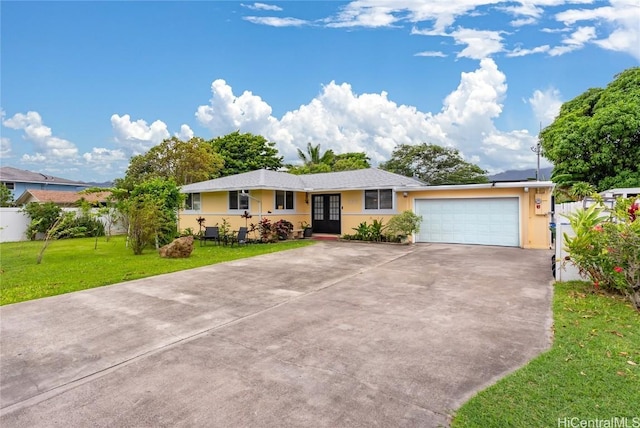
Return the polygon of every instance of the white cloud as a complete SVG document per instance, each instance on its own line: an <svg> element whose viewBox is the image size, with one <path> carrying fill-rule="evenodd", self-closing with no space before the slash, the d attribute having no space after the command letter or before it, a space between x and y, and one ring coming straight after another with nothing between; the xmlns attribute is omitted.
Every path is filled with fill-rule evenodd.
<svg viewBox="0 0 640 428"><path fill-rule="evenodd" d="M566 27L562 28L556 28L558 29L552 28L542 28L540 31L544 33L554 34L555 33L561 33L570 32L572 28Z"/></svg>
<svg viewBox="0 0 640 428"><path fill-rule="evenodd" d="M0 137L0 158L7 158L11 156L12 152L12 148L10 139L6 137Z"/></svg>
<svg viewBox="0 0 640 428"><path fill-rule="evenodd" d="M388 159L391 152L397 144L410 144L428 140L444 138L444 134L437 124L429 122L430 114L422 113L412 106L398 105L388 99L386 91L379 94L354 94L350 85L345 83L339 85L333 82L323 87L322 92L308 104L284 115L278 126L281 135L289 137L285 142L302 148L309 142L316 144L320 143L324 149L332 149L337 153L357 151L365 151L375 163ZM292 149L291 154L296 154Z"/></svg>
<svg viewBox="0 0 640 428"><path fill-rule="evenodd" d="M82 156L85 161L90 164L95 164L110 163L114 162L127 160L125 153L119 149L112 150L104 148L93 148L91 152L84 153Z"/></svg>
<svg viewBox="0 0 640 428"><path fill-rule="evenodd" d="M414 56L423 57L447 57L447 55L442 52L438 51L425 51L414 54Z"/></svg>
<svg viewBox="0 0 640 428"><path fill-rule="evenodd" d="M515 16L523 16L535 19L540 18L543 14L544 10L533 3L528 3L523 1L517 6L513 6L501 7L497 8Z"/></svg>
<svg viewBox="0 0 640 428"><path fill-rule="evenodd" d="M461 28L449 34L454 38L456 44L468 45L467 47L457 54L458 57L466 57L474 59L481 59L486 58L495 53L502 52L504 49L502 42L502 37L499 31L487 31Z"/></svg>
<svg viewBox="0 0 640 428"><path fill-rule="evenodd" d="M93 172L103 175L112 175L116 174L120 175L125 172L128 162L128 158L122 150L118 149L112 150L105 148L93 148L91 152L84 153L82 157L86 165L90 167Z"/></svg>
<svg viewBox="0 0 640 428"><path fill-rule="evenodd" d="M552 123L559 112L563 102L562 102L560 93L556 88L551 88L544 91L539 90L535 90L531 98L528 99L528 102L531 106L537 121L539 123L544 127Z"/></svg>
<svg viewBox="0 0 640 428"><path fill-rule="evenodd" d="M524 18L520 19L517 19L510 22L510 25L514 27L522 27L522 26L535 24L538 21L534 18Z"/></svg>
<svg viewBox="0 0 640 428"><path fill-rule="evenodd" d="M401 12L401 8L397 9L385 1L379 2L379 5L372 4L371 1L360 1L352 2L342 8L338 15L332 18L327 19L327 26L336 28L345 27L354 27L358 26L375 28L391 26L402 19L395 15Z"/></svg>
<svg viewBox="0 0 640 428"><path fill-rule="evenodd" d="M282 18L278 17L266 17L248 16L241 18L251 23L277 27L298 27L310 24L308 21L290 17L286 17Z"/></svg>
<svg viewBox="0 0 640 428"><path fill-rule="evenodd" d="M72 160L76 158L78 154L78 149L74 144L67 140L52 135L51 128L45 126L39 113L34 111L30 111L25 114L19 113L8 119L3 119L3 125L12 129L24 131L24 139L32 143L35 149L37 159L44 157L50 160ZM33 157L26 156L29 160Z"/></svg>
<svg viewBox="0 0 640 428"><path fill-rule="evenodd" d="M566 25L571 25L577 22L584 21L593 21L596 23L607 23L608 27L611 31L606 37L594 40L594 43L605 49L627 53L640 60L640 6L636 0L611 0L610 5L593 9L573 9L564 11L556 14L556 19ZM593 35L590 40L595 38L595 29Z"/></svg>
<svg viewBox="0 0 640 428"><path fill-rule="evenodd" d="M502 101L507 91L506 76L498 70L496 63L490 59L483 59L480 64L480 68L472 72L461 74L461 81L457 89L445 97L443 110L437 117L442 123L457 126L461 124L468 125L474 118L481 119L486 124L490 124L490 119L499 116L502 111Z"/></svg>
<svg viewBox="0 0 640 428"><path fill-rule="evenodd" d="M461 81L457 88L446 97L441 112L433 117L433 121L437 123L446 134L446 138L435 143L455 146L464 154L466 159L479 159L478 165L492 172L504 169L513 169L532 165L531 152L525 145L528 141L528 131L501 131L496 128L493 120L502 114L502 104L507 92L506 76L498 68L493 59L482 59L479 69L472 72L461 74Z"/></svg>
<svg viewBox="0 0 640 428"><path fill-rule="evenodd" d="M281 11L283 10L280 6L255 2L257 3L249 4L242 4L241 2L241 6L245 7L252 10L256 10L275 11Z"/></svg>
<svg viewBox="0 0 640 428"><path fill-rule="evenodd" d="M487 170L490 175L507 169L523 169L532 168L536 162L536 154L530 149L536 146L537 142L537 136L531 134L526 130L515 130L508 132L503 132L497 131L483 137L481 149L482 155L481 157L482 161L478 164ZM543 160L543 166L550 166L547 162ZM490 162L485 161L490 158Z"/></svg>
<svg viewBox="0 0 640 428"><path fill-rule="evenodd" d="M459 86L445 98L441 111L436 114L422 112L411 106L397 104L389 99L387 92L356 94L348 83L329 82L315 98L279 119L271 116L271 107L258 96L246 91L237 97L223 79L212 83L213 96L209 105L199 107L196 115L201 124L211 129L215 136L237 130L259 134L276 143L279 151L285 158L285 162L296 162L296 148L305 149L307 143L320 144L323 150L332 149L338 153L357 151L365 151L375 164L387 160L397 144L417 144L425 142L458 148L467 160L477 160L481 167L493 171L531 166L535 164L535 156L528 147L535 142L535 137L523 130L503 131L496 129L494 120L501 115L507 89L506 78L492 59L484 58L477 70L461 74Z"/></svg>
<svg viewBox="0 0 640 428"><path fill-rule="evenodd" d="M422 22L432 22L434 31L441 32L454 23L457 17L470 13L480 6L492 5L502 2L498 0L433 0L428 2L412 0L358 0L351 2L342 8L337 15L327 20L329 27L385 27L392 26L405 21L413 23Z"/></svg>
<svg viewBox="0 0 640 428"><path fill-rule="evenodd" d="M212 97L209 105L197 107L196 117L199 122L211 130L214 135L224 135L235 130L240 129L244 132L258 133L270 125L272 108L258 96L254 96L250 91L246 91L238 97L233 94L232 89L224 80L218 79L211 84Z"/></svg>
<svg viewBox="0 0 640 428"><path fill-rule="evenodd" d="M194 133L192 129L187 125L183 124L179 132L173 134L179 139L184 141L188 141L194 137Z"/></svg>
<svg viewBox="0 0 640 428"><path fill-rule="evenodd" d="M547 52L551 49L549 45L543 45L530 49L524 49L519 47L510 52L505 55L508 57L519 57L534 54Z"/></svg>
<svg viewBox="0 0 640 428"><path fill-rule="evenodd" d="M32 155L27 154L23 154L22 158L20 159L24 162L29 163L46 163L49 159L40 153L36 153Z"/></svg>
<svg viewBox="0 0 640 428"><path fill-rule="evenodd" d="M588 42L592 40L596 37L596 32L594 27L580 27L568 37L565 37L562 41L562 45L554 47L548 51L550 56L559 56L580 49Z"/></svg>
<svg viewBox="0 0 640 428"><path fill-rule="evenodd" d="M145 152L153 146L158 144L170 136L165 123L159 120L154 121L151 125L147 125L147 122L141 119L132 122L128 114L121 116L114 114L111 117L111 122L115 135L115 140L128 152L135 154L140 154Z"/></svg>

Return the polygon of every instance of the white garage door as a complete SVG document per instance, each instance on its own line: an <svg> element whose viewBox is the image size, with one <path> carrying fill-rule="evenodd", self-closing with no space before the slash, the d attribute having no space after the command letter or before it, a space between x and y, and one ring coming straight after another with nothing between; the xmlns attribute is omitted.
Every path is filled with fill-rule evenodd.
<svg viewBox="0 0 640 428"><path fill-rule="evenodd" d="M508 246L520 246L519 207L519 198L465 198L463 199L440 199L416 200L416 213L423 218L420 231L417 237L417 242L457 243Z"/></svg>

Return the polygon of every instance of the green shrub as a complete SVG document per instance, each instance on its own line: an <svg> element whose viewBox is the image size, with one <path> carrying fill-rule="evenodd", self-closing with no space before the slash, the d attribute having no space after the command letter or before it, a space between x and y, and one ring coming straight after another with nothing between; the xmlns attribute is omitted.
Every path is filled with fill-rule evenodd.
<svg viewBox="0 0 640 428"><path fill-rule="evenodd" d="M94 216L85 213L80 215L76 217L71 221L70 228L78 230L84 230L82 236L90 237L103 236L105 235L105 228L103 223ZM77 233L73 235L69 234L62 230L58 238L73 237L78 235Z"/></svg>
<svg viewBox="0 0 640 428"><path fill-rule="evenodd" d="M390 234L400 238L405 238L414 233L419 232L421 221L422 223L422 217L408 210L400 214L393 216L388 223L388 231Z"/></svg>
<svg viewBox="0 0 640 428"><path fill-rule="evenodd" d="M41 203L31 202L24 207L23 211L30 217L31 221L26 231L27 237L31 240L35 240L37 232L38 233L46 234L49 229L56 223L61 215L62 210L59 206L52 202Z"/></svg>
<svg viewBox="0 0 640 428"><path fill-rule="evenodd" d="M566 249L570 252L570 259L578 268L580 272L590 278L596 288L602 288L621 293L627 296L636 308L640 309L640 227L639 204L631 199L617 199L614 209L609 216L605 216L605 209L602 203L595 204L583 210L578 210L567 217L575 233L574 237L564 235Z"/></svg>
<svg viewBox="0 0 640 428"><path fill-rule="evenodd" d="M194 236L194 237L196 236L193 229L194 228L188 227L182 231L180 235L181 237Z"/></svg>
<svg viewBox="0 0 640 428"><path fill-rule="evenodd" d="M351 228L356 232L354 235L354 239L357 240L370 240L371 234L371 228L366 222L362 222L355 228Z"/></svg>

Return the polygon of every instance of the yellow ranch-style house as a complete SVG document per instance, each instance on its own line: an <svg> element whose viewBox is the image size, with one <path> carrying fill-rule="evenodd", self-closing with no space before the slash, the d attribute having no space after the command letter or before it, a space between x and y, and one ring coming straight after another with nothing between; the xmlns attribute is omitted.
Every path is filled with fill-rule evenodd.
<svg viewBox="0 0 640 428"><path fill-rule="evenodd" d="M374 168L349 171L302 175L263 169L186 185L180 191L186 194L186 204L179 214L179 229L199 229L197 218L204 217L206 226L214 226L226 219L234 230L246 225L247 219L241 216L247 211L252 217L248 223L256 223L265 216L273 221L284 219L293 223L296 229L305 223L310 224L316 234L352 234L355 227L362 222L370 223L375 219L382 219L386 224L392 216L409 209L423 218L420 231L411 238L412 242L476 244L548 249L551 245L551 234L549 228L553 183L540 181L508 182L462 185L429 186L415 179Z"/></svg>

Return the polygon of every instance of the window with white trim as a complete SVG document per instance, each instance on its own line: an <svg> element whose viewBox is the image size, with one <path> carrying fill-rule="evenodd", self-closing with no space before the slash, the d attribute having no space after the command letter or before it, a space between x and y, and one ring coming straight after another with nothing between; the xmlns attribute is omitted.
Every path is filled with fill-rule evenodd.
<svg viewBox="0 0 640 428"><path fill-rule="evenodd" d="M200 211L201 207L201 194L199 193L190 193L186 195L185 208L185 210L189 210Z"/></svg>
<svg viewBox="0 0 640 428"><path fill-rule="evenodd" d="M3 182L3 183L9 191L10 190L14 190L15 188L15 183L11 182Z"/></svg>
<svg viewBox="0 0 640 428"><path fill-rule="evenodd" d="M275 208L278 210L294 210L294 191L285 191L275 190Z"/></svg>
<svg viewBox="0 0 640 428"><path fill-rule="evenodd" d="M365 190L365 210L378 210L393 209L393 193L392 189L374 189L370 190Z"/></svg>
<svg viewBox="0 0 640 428"><path fill-rule="evenodd" d="M229 210L249 210L249 203L248 190L244 190L242 191L229 191Z"/></svg>

